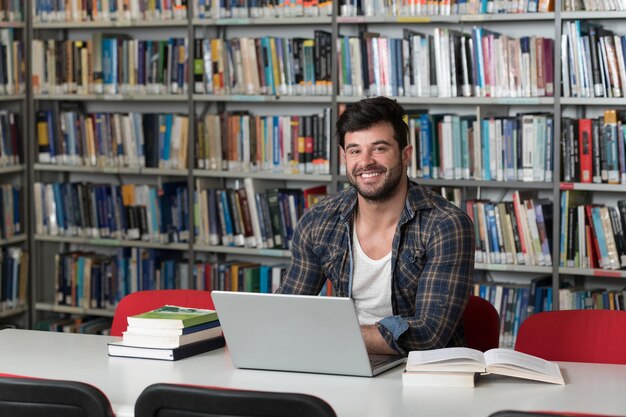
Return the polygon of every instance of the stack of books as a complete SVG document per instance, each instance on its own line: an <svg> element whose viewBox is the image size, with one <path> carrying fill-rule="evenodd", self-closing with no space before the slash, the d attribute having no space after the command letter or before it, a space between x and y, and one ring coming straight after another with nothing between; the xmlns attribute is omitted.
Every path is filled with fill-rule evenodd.
<svg viewBox="0 0 626 417"><path fill-rule="evenodd" d="M157 309L140 314L128 317L128 327L121 341L108 343L108 356L116 356L168 360L176 360L224 347L225 343L216 311L209 310L166 305Z"/></svg>
<svg viewBox="0 0 626 417"><path fill-rule="evenodd" d="M559 368L557 364L532 355L507 349L492 349L485 352L469 348L459 347L409 352L406 364L406 369L402 377L404 386L429 387L474 387L477 376L492 374L532 380L562 385L565 383Z"/></svg>

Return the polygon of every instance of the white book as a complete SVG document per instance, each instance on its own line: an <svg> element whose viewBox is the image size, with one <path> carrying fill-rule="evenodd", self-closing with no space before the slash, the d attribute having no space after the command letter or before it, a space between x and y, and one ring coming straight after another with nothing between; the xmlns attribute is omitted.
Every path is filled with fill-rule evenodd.
<svg viewBox="0 0 626 417"><path fill-rule="evenodd" d="M526 200L524 203L526 210L528 229L530 233L530 242L531 242L537 263L537 265L542 266L546 266L547 263L544 255L542 250L540 237L539 233L538 228L534 203L532 200Z"/></svg>
<svg viewBox="0 0 626 417"><path fill-rule="evenodd" d="M547 151L546 148L546 133L547 129L546 124L546 116L540 115L533 116L534 136L534 144L533 167L533 181L538 182L544 182L546 178L545 156Z"/></svg>
<svg viewBox="0 0 626 417"><path fill-rule="evenodd" d="M492 349L483 353L474 349L462 347L458 348L447 348L409 352L406 365L406 372L416 372L479 373L500 375L551 383L561 385L565 384L558 364L542 359L538 357L509 349Z"/></svg>
<svg viewBox="0 0 626 417"><path fill-rule="evenodd" d="M521 180L527 182L533 182L533 168L535 155L535 135L534 116L530 115L525 115L522 119L522 176Z"/></svg>
<svg viewBox="0 0 626 417"><path fill-rule="evenodd" d="M256 192L254 184L253 179L249 177L244 177L244 186L249 209L251 222L257 248L263 248L267 247L266 243L263 237L260 224L261 220L259 215L260 211L256 203Z"/></svg>
<svg viewBox="0 0 626 417"><path fill-rule="evenodd" d="M156 334L151 334L140 331L139 332L130 327L123 335L122 343L125 345L140 347L161 348L174 348L186 345L192 343L221 336L222 332L221 326L210 328L191 333L178 335Z"/></svg>
<svg viewBox="0 0 626 417"><path fill-rule="evenodd" d="M478 373L472 372L415 372L405 371L402 375L402 384L409 389L412 387L445 387L468 388L474 388Z"/></svg>
<svg viewBox="0 0 626 417"><path fill-rule="evenodd" d="M569 61L568 56L568 35L565 33L563 33L561 39L561 63L562 75L561 73L562 80L563 92L562 90L563 97L571 97L570 86Z"/></svg>
<svg viewBox="0 0 626 417"><path fill-rule="evenodd" d="M349 41L350 47L350 61L352 76L352 95L360 98L363 94L364 88L362 74L362 60L360 44L360 40L356 37L352 37Z"/></svg>
<svg viewBox="0 0 626 417"><path fill-rule="evenodd" d="M623 54L623 50L621 40L621 36L614 35L614 42L617 65L619 72L619 79L621 82L622 90L622 94L624 94L624 89L626 89L626 67Z"/></svg>
<svg viewBox="0 0 626 417"><path fill-rule="evenodd" d="M177 348L150 348L125 345L123 341L108 343L108 356L154 359L174 361L223 347L225 343L224 337L218 337L204 340L194 343L187 344Z"/></svg>
<svg viewBox="0 0 626 417"><path fill-rule="evenodd" d="M37 235L41 235L45 233L44 222L44 218L46 218L44 205L45 199L44 194L45 190L45 186L39 182L35 182L33 185L33 197L35 213L35 231Z"/></svg>
<svg viewBox="0 0 626 417"><path fill-rule="evenodd" d="M56 202L55 202L53 186L52 184L45 184L45 209L48 227L44 232L51 236L56 236L60 233L57 221L56 212Z"/></svg>
<svg viewBox="0 0 626 417"><path fill-rule="evenodd" d="M441 127L441 131L442 147L441 151L442 155L442 163L441 170L443 179L454 179L454 151L452 133L452 115L445 115Z"/></svg>

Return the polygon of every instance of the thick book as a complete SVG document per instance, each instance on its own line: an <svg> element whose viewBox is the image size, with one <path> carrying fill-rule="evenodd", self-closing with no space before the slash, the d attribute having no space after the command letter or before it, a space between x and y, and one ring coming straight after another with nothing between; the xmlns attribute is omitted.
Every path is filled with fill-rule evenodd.
<svg viewBox="0 0 626 417"><path fill-rule="evenodd" d="M402 382L404 387L466 387L471 388L475 387L475 382L479 374L475 372L417 372L405 371L402 375Z"/></svg>
<svg viewBox="0 0 626 417"><path fill-rule="evenodd" d="M179 329L146 327L128 326L127 331L137 334L142 334L156 336L175 336L186 335L202 331L203 330L219 327L221 326L219 320L209 322L200 324L184 328Z"/></svg>
<svg viewBox="0 0 626 417"><path fill-rule="evenodd" d="M122 341L108 343L108 355L110 356L151 359L174 361L218 349L225 346L225 340L223 336L219 336L211 339L208 339L182 346L177 348L150 348L125 345Z"/></svg>
<svg viewBox="0 0 626 417"><path fill-rule="evenodd" d="M128 326L179 329L217 320L217 313L213 310L190 308L168 305L159 308L137 315L127 317Z"/></svg>
<svg viewBox="0 0 626 417"><path fill-rule="evenodd" d="M461 377L453 373L481 373L494 374L563 385L565 384L558 364L527 354L507 349L492 349L485 352L469 348L444 348L439 349L420 351L411 351L408 356L405 373L410 373L404 380L409 379L412 373L449 373L450 385L459 384L456 379ZM437 382L441 387L444 383L442 375L438 375Z"/></svg>
<svg viewBox="0 0 626 417"><path fill-rule="evenodd" d="M222 332L221 325L187 334L177 335L149 334L142 332L136 332L134 328L129 327L127 331L123 333L123 344L138 347L167 348L174 348L190 344L196 342L221 336Z"/></svg>

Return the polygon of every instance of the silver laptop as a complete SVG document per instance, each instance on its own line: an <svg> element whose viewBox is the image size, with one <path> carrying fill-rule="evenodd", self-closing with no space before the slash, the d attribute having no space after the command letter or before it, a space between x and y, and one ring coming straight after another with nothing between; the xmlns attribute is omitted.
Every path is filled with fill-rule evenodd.
<svg viewBox="0 0 626 417"><path fill-rule="evenodd" d="M217 291L213 291L212 296L234 366L240 368L364 376L374 376L405 362L406 357L387 355L368 355L363 339L352 299L348 298L317 296L305 296Z"/></svg>

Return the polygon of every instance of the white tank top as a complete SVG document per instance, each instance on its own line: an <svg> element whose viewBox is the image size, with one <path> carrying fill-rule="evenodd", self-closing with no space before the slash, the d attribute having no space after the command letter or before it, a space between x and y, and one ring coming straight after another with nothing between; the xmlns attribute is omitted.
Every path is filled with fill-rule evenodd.
<svg viewBox="0 0 626 417"><path fill-rule="evenodd" d="M352 297L354 301L358 318L361 325L367 325L374 324L382 319L393 315L391 299L391 251L381 259L373 260L366 255L360 246L355 228L353 234L353 250L354 264L352 290Z"/></svg>

